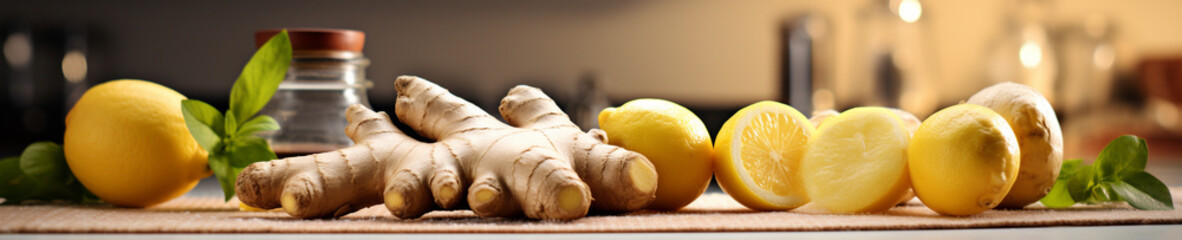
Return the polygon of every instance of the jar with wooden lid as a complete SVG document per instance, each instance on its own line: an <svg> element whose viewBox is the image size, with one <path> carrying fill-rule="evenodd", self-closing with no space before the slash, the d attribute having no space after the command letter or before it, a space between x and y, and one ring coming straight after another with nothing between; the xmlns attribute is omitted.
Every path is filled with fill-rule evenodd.
<svg viewBox="0 0 1182 240"><path fill-rule="evenodd" d="M274 118L282 129L262 134L270 143L273 150L280 158L329 151L349 146L353 144L344 131L347 125L345 110L353 104L361 104L369 108L366 91L373 86L366 78L365 71L369 63L362 53L365 37L362 31L338 29L287 29L293 49L292 62L285 78L270 101L260 112ZM281 29L257 31L255 35L256 46L261 46Z"/></svg>

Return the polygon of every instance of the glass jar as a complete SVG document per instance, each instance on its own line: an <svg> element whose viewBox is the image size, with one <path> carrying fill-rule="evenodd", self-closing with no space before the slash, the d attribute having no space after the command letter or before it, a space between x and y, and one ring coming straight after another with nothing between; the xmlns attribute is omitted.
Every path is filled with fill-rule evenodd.
<svg viewBox="0 0 1182 240"><path fill-rule="evenodd" d="M347 125L345 109L354 104L359 104L369 107L366 92L373 84L365 78L365 70L370 62L360 53L364 43L364 33L352 30L328 29L287 29L293 48L293 58L286 77L271 100L260 112L274 118L282 126L280 130L264 133L263 137L269 141L273 150L280 158L329 151L349 146L354 144L344 131ZM275 29L256 32L256 45L260 46L280 30Z"/></svg>

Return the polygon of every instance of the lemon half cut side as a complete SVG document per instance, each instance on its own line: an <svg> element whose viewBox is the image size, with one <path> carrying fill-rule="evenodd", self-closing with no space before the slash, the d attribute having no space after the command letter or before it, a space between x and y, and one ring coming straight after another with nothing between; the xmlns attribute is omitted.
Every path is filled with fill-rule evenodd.
<svg viewBox="0 0 1182 240"><path fill-rule="evenodd" d="M808 139L815 131L811 123L798 111L791 107L777 102L763 101L744 108L730 118L719 132L715 148L718 155L716 177L720 187L737 201L750 208L760 210L789 210L808 203L809 199L802 187L799 168Z"/></svg>
<svg viewBox="0 0 1182 240"><path fill-rule="evenodd" d="M897 204L910 187L910 179L908 173L907 147L910 139L910 134L902 120L890 109L879 107L858 107L846 111L825 122L809 142L808 148L801 166L804 185L810 198L827 211L837 213L862 213L884 211Z"/></svg>

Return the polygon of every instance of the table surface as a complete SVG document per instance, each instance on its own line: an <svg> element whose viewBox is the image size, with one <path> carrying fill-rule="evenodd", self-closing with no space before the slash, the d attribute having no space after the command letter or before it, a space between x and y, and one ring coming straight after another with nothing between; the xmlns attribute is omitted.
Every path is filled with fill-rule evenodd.
<svg viewBox="0 0 1182 240"><path fill-rule="evenodd" d="M129 234L90 234L86 235L74 234L20 234L0 235L0 239L207 239L211 238L224 239L313 239L318 238L341 239L370 239L381 238L404 239L512 239L516 240L533 239L695 239L872 239L996 239L1015 238L1028 239L1032 238L1071 239L1176 239L1182 235L1182 225L1132 225L1128 226L1058 227L1024 228L1006 228L934 230L856 231L834 232L744 232L722 233L652 233L558 234ZM1158 177L1169 186L1182 186L1182 159L1149 160L1147 171ZM210 177L201 181L195 189L185 196L192 197L218 197L223 196L216 180ZM714 186L708 191L719 191Z"/></svg>

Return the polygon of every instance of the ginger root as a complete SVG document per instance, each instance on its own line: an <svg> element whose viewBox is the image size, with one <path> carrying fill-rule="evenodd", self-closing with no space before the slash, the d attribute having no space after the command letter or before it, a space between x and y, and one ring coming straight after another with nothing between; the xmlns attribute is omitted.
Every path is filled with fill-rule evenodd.
<svg viewBox="0 0 1182 240"><path fill-rule="evenodd" d="M1019 171L1016 182L998 206L999 208L1020 209L1041 199L1049 193L1060 173L1063 157L1063 141L1062 132L1056 115L1048 100L1036 90L1028 86L1011 82L1003 82L983 89L969 98L966 103L981 105L992 109L1005 118L1016 135L1021 154Z"/></svg>
<svg viewBox="0 0 1182 240"><path fill-rule="evenodd" d="M355 104L347 110L348 127L344 130L356 144L340 150L252 164L240 173L235 191L244 204L261 208L281 207L290 215L300 218L335 218L382 202L392 214L401 219L417 218L434 209L456 209L464 207L461 200L466 197L468 206L479 216L490 217L524 216L536 219L571 219L585 216L590 208L607 211L630 211L642 208L655 199L657 174L653 165L642 155L606 143L606 133L597 129L584 133L539 89L527 86L516 86L501 102L499 110L508 125L435 84L415 76L400 76L395 83L398 94L395 112L399 120L435 142L427 143L413 139L394 126L388 115Z"/></svg>

